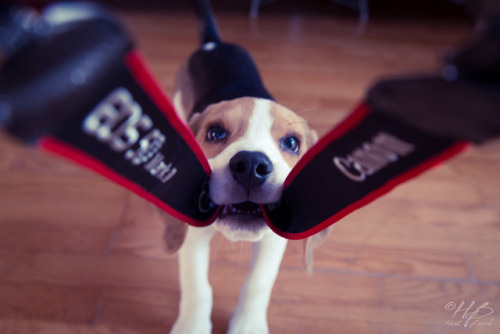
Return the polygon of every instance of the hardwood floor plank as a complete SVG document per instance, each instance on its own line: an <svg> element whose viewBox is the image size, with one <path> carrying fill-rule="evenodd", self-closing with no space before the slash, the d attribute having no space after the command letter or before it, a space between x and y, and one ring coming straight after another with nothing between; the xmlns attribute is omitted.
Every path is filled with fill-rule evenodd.
<svg viewBox="0 0 500 334"><path fill-rule="evenodd" d="M42 253L42 252L31 253L16 251L0 251L0 280L10 282L36 282L66 286L85 287L91 286L106 287L139 287L162 288L177 280L177 266L176 262L115 255L92 255L70 254L63 252Z"/></svg>
<svg viewBox="0 0 500 334"><path fill-rule="evenodd" d="M22 333L39 334L141 334L146 332L140 330L136 331L123 326L98 326L74 324L70 324L59 322L54 322L43 320L22 319L16 318L9 319L0 319L0 332L3 334L18 334Z"/></svg>
<svg viewBox="0 0 500 334"><path fill-rule="evenodd" d="M367 246L363 244L352 244L336 243L332 241L321 247L315 252L314 269L317 272L331 271L333 273L357 273L369 275L398 275L412 277L432 277L448 279L471 279L466 260L454 253L434 250L421 250L417 252L407 248L399 248L388 246ZM302 249L293 245L289 249L283 265L296 267L302 262Z"/></svg>
<svg viewBox="0 0 500 334"><path fill-rule="evenodd" d="M0 139L0 249L11 249L34 251L58 251L88 253L101 253L107 249L109 240L122 213L126 191L105 179L68 161L47 153L29 149L15 142L3 134Z"/></svg>
<svg viewBox="0 0 500 334"><path fill-rule="evenodd" d="M101 289L98 287L70 287L57 284L40 283L31 281L11 282L7 282L3 280L0 286L0 314L2 318L44 319L50 321L56 322L82 324L91 322L96 312L95 306L99 299L101 294ZM0 333L5 333L1 329Z"/></svg>
<svg viewBox="0 0 500 334"><path fill-rule="evenodd" d="M110 249L110 253L132 256L139 256L176 261L176 256L167 253L164 244L163 237L164 239L165 219L175 219L166 215L160 215L157 208L152 204L134 194L128 194L126 202L126 207L124 211L122 219L117 230L116 238L112 242Z"/></svg>
<svg viewBox="0 0 500 334"><path fill-rule="evenodd" d="M179 296L178 290L176 285L169 286L165 285L166 289L132 288L117 288L107 289L102 304L102 310L96 324L103 326L122 326L138 332L151 333L166 333L173 324L177 316L178 308L177 308Z"/></svg>

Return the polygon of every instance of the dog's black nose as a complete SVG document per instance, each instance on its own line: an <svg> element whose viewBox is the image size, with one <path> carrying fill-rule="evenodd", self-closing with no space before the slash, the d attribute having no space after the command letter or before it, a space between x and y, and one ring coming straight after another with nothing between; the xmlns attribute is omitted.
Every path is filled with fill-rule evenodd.
<svg viewBox="0 0 500 334"><path fill-rule="evenodd" d="M229 167L230 171L235 181L243 187L248 190L263 184L269 176L273 170L273 165L269 158L264 154L260 152L240 151L229 160Z"/></svg>

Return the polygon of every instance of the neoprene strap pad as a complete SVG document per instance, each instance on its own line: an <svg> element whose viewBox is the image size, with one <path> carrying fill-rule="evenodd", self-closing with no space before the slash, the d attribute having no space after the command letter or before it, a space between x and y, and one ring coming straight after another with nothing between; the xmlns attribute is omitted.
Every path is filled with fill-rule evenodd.
<svg viewBox="0 0 500 334"><path fill-rule="evenodd" d="M0 72L0 119L4 128L13 135L71 159L94 170L144 197L172 215L195 226L205 226L214 221L218 209L210 205L205 187L206 181L211 171L206 158L189 130L177 116L172 106L144 65L143 61L120 26L101 9L92 5L79 4L76 8L57 5L56 9L49 9L44 16L47 33L41 34L14 57L7 60ZM56 19L65 16L80 18L66 22Z"/></svg>
<svg viewBox="0 0 500 334"><path fill-rule="evenodd" d="M173 108L144 67L141 58L132 50L124 56L122 67L110 75L115 78L108 88L102 91L108 94L96 101L93 109L76 114L39 141L42 147L63 155L93 169L146 198L174 216L195 226L206 226L214 221L217 209L210 206L204 186L210 172L208 162L190 132L177 117Z"/></svg>
<svg viewBox="0 0 500 334"><path fill-rule="evenodd" d="M463 142L425 133L392 118L385 116L366 104L362 104L338 126L325 136L306 154L292 170L285 182L285 190L281 201L273 205L262 206L269 225L277 234L289 239L301 239L316 234L355 210L367 204L402 183L459 152L467 145Z"/></svg>

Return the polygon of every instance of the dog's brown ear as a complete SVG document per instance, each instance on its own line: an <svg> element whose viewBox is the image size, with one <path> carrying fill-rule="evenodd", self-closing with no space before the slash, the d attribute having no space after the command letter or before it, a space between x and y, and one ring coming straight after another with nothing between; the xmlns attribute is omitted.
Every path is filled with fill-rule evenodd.
<svg viewBox="0 0 500 334"><path fill-rule="evenodd" d="M188 125L190 129L193 133L196 136L202 123L202 118L203 120L202 113L195 113L193 114L192 114L188 121Z"/></svg>
<svg viewBox="0 0 500 334"><path fill-rule="evenodd" d="M318 136L316 131L312 129L310 129L307 140L308 144L308 149L309 149L313 146L318 142Z"/></svg>
<svg viewBox="0 0 500 334"><path fill-rule="evenodd" d="M169 255L176 253L182 245L184 241L188 227L187 224L170 216L166 213L158 209L159 214L161 215L162 219L165 223L164 237L165 245L166 250Z"/></svg>
<svg viewBox="0 0 500 334"><path fill-rule="evenodd" d="M305 133L305 139L306 151L312 148L318 141L319 140L317 132L313 129L309 127L307 127L307 129ZM304 123L306 123L307 125L307 123L304 119Z"/></svg>
<svg viewBox="0 0 500 334"><path fill-rule="evenodd" d="M179 250L183 243L187 232L188 226L187 224L172 217L159 209L159 213L165 223L164 239L165 243L165 247L168 254L174 254ZM188 125L192 132L196 135L201 125L201 119L202 121L201 113L194 113L188 121Z"/></svg>
<svg viewBox="0 0 500 334"><path fill-rule="evenodd" d="M309 275L312 275L313 271L314 257L314 252L318 247L322 245L329 235L332 227L330 227L308 238L303 241L303 263L306 270ZM307 142L308 150L318 142L318 136L316 131L312 129L308 130Z"/></svg>
<svg viewBox="0 0 500 334"><path fill-rule="evenodd" d="M308 275L312 275L313 271L314 259L314 251L318 248L323 244L330 234L333 226L331 226L326 229L304 240L303 245L303 263Z"/></svg>

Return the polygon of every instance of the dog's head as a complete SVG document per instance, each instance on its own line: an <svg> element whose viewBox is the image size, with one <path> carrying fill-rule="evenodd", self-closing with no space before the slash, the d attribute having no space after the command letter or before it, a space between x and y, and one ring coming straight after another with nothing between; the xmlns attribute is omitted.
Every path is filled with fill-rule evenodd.
<svg viewBox="0 0 500 334"><path fill-rule="evenodd" d="M209 183L209 194L212 202L223 207L214 226L229 239L234 241L238 240L257 241L270 231L258 205L277 202L281 198L284 181L292 168L309 148L317 141L316 133L308 127L306 121L288 109L272 101L263 99L244 97L211 105L202 113L193 115L189 124L210 163L212 173Z"/></svg>

